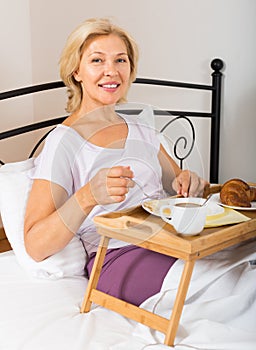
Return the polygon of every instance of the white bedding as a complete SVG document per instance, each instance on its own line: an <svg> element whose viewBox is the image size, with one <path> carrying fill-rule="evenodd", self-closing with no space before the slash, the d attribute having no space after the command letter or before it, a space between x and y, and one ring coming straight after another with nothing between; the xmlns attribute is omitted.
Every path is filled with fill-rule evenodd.
<svg viewBox="0 0 256 350"><path fill-rule="evenodd" d="M55 280L37 279L30 276L18 264L12 251L0 254L0 350L114 350L171 349L162 344L164 335L98 306L94 306L92 311L87 314L80 314L79 310L86 286L87 280L83 277L67 277ZM201 260L197 262L175 342L175 350L206 350L210 349L235 350L255 350L256 346L256 265L250 264L249 260L256 260L255 241L230 249ZM143 306L149 309L153 309L162 315L169 316L184 262L178 260L175 264L166 278L161 292L144 302Z"/></svg>

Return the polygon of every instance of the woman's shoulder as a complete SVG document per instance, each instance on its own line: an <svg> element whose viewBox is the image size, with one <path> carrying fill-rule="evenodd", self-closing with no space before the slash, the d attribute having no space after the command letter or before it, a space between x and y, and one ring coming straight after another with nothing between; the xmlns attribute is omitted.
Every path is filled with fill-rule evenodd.
<svg viewBox="0 0 256 350"><path fill-rule="evenodd" d="M63 136L67 131L66 126L62 125L63 124L58 124L51 130L50 130L45 139L47 142L52 141L58 139L58 140L62 138Z"/></svg>
<svg viewBox="0 0 256 350"><path fill-rule="evenodd" d="M63 143L70 142L74 143L74 140L80 144L81 141L79 135L74 129L70 127L63 124L58 124L55 128L50 131L46 138L46 142L49 143L54 143L54 144L62 142Z"/></svg>

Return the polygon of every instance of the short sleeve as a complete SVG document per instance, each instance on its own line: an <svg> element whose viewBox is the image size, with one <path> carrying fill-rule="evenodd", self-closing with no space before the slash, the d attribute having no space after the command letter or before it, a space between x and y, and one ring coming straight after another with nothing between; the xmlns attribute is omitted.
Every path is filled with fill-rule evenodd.
<svg viewBox="0 0 256 350"><path fill-rule="evenodd" d="M31 176L32 179L44 179L50 181L59 185L64 188L67 192L69 196L73 193L73 181L72 170L74 166L75 156L77 148L77 143L74 137L68 128L62 127L58 127L50 133L46 139L45 144L42 151L35 161L35 169Z"/></svg>

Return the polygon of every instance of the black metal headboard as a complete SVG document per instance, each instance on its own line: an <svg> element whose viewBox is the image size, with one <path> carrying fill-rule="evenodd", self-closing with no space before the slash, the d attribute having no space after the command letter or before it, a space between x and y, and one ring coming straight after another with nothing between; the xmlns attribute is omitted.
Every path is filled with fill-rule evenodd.
<svg viewBox="0 0 256 350"><path fill-rule="evenodd" d="M184 157L180 157L175 153L177 144L180 139L185 137L179 137L174 146L174 151L175 155L180 161L181 168L184 159L190 154L194 144L194 130L193 125L190 120L191 117L197 117L210 118L211 120L210 158L210 183L218 183L219 169L219 148L220 126L221 100L221 95L222 75L221 70L223 67L223 60L216 58L211 61L211 68L213 69L212 78L212 85L207 85L172 81L138 78L135 80L134 84L143 84L190 89L209 91L211 92L211 105L210 112L180 111L166 110L167 115L176 116L161 128L161 133L172 123L174 119L184 118L189 121L193 132L193 144ZM64 86L63 81L58 81L37 85L36 85L0 93L0 100L10 99L15 97L58 88L63 88ZM55 125L62 122L67 117L65 116L56 118L31 124L2 132L0 134L0 140L6 139L14 136ZM47 132L37 143L28 157L32 157L40 144L42 142L49 132ZM163 112L155 111L156 114L161 114ZM4 164L4 162L0 160L0 164Z"/></svg>

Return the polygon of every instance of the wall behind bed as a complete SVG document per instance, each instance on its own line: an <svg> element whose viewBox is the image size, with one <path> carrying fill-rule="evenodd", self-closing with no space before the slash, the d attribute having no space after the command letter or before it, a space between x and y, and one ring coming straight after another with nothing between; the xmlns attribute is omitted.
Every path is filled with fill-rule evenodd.
<svg viewBox="0 0 256 350"><path fill-rule="evenodd" d="M255 160L256 139L255 135L256 125L255 111L256 107L256 47L255 43L256 21L256 2L252 0L136 0L124 1L114 0L102 1L73 0L72 2L60 0L11 0L0 2L1 54L1 71L0 90L2 91L39 83L58 80L58 61L60 53L67 36L73 28L86 18L98 16L112 16L115 21L129 30L136 39L140 47L140 59L138 76L210 84L210 71L209 63L213 57L221 57L227 66L224 72L220 154L220 182L234 176L243 178L248 181L256 181L256 169ZM1 115L0 126L2 130L36 120L64 114L65 94L59 90L53 97L52 93L43 96L27 97L20 102L19 98L10 106L6 103L1 103ZM149 102L162 108L162 101L153 93L140 88L131 90L130 97L131 101ZM173 95L166 107L174 109L182 108L184 100L182 96ZM201 102L200 108L206 108L207 96L205 104ZM13 157L18 157L16 149L13 153ZM191 102L190 107L195 103L191 95ZM6 151L0 146L1 154ZM8 145L8 151L13 145Z"/></svg>

